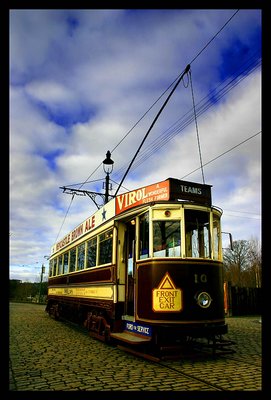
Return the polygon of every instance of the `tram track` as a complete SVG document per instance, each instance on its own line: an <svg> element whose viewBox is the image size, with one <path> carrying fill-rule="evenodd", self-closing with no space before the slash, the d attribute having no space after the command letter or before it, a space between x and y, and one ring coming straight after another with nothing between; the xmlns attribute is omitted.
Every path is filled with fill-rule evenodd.
<svg viewBox="0 0 271 400"><path fill-rule="evenodd" d="M168 370L170 375L173 373L192 382L190 387L194 387L193 382L196 384L204 385L204 388L199 390L231 391L234 390L235 385L239 385L235 380L232 384L230 382L235 379L234 373L239 370L245 370L249 376L249 371L259 376L261 375L261 355L256 353L251 355L257 359L254 361L248 361L247 355L238 354L236 350L232 349L223 353L193 349L192 348L182 355L176 355L172 357L165 358L143 353L128 349L123 346L116 346L126 352L131 353L135 356L146 359L151 363L158 365L164 369ZM210 374L209 376L201 377L197 374ZM185 369L189 369L194 372L185 371ZM233 346L237 343L233 342ZM217 383L212 381L215 379Z"/></svg>
<svg viewBox="0 0 271 400"><path fill-rule="evenodd" d="M194 355L191 357L187 356L180 360L176 366L176 361L168 360L160 360L159 365L183 376L194 381L200 382L204 384L208 387L216 390L223 391L231 391L232 389L228 387L224 384L225 378L220 366L218 365L225 362L223 369L226 373L230 374L227 370L228 365L230 365L229 371L234 370L234 365L236 365L236 370L242 369L241 365L245 365L245 369L253 371L255 373L261 374L261 355L256 354L251 356L255 356L256 360L249 361L246 355L243 356L235 352L231 354L203 354ZM218 362L217 367L214 363L212 368L217 371L216 376L218 383L211 382L207 376L207 378L196 376L199 371L192 373L182 370L185 366L187 360L187 367L190 368L190 361L195 365L198 361L200 364L205 356L205 360L208 364L213 361ZM219 384L220 381L224 383ZM213 379L213 375L212 377L210 379Z"/></svg>
<svg viewBox="0 0 271 400"><path fill-rule="evenodd" d="M205 379L200 378L188 373L181 371L178 369L173 367L166 364L163 361L158 364L165 368L175 373L177 373L184 377L189 379L193 381L202 383L208 387L214 389L218 391L225 391L224 387L222 387L220 386L209 382Z"/></svg>
<svg viewBox="0 0 271 400"><path fill-rule="evenodd" d="M221 357L224 359L229 356L222 355L214 355L210 353L207 354L203 352L199 352L187 354L183 356L176 356L176 359L170 359L164 360L158 357L148 354L144 354L130 349L123 346L116 346L121 350L143 359L143 358L152 363L167 370L187 379L192 381L191 384L192 386L194 382L202 384L206 387L206 391L208 387L210 390L223 391L230 391L230 389L225 388L225 386L213 383L206 379L194 375L196 374L189 373L181 370L182 366L182 362L188 361L188 363L193 362L193 363L200 362L204 359L207 361L213 361ZM179 362L178 366L174 367L174 363ZM236 360L233 358L228 358L231 360Z"/></svg>
<svg viewBox="0 0 271 400"><path fill-rule="evenodd" d="M203 360L204 355L202 354L197 356L189 357L187 356L176 365L176 361L168 360L161 360L156 362L162 367L172 372L177 374L181 377L188 378L191 382L197 382L205 385L207 389L219 391L232 391L232 388L227 387L224 383L225 378L222 373L220 377L217 371L216 378L218 383L211 382L210 380L214 378L213 375L209 378L197 376L197 373L202 373L198 370L193 373L188 372L183 370L184 365L183 362L187 361L189 365L189 369L191 367L190 362L192 362L194 366L197 360L200 364ZM253 370L261 373L261 366L255 366L255 363L249 362L241 357L237 357L229 355L206 355L206 362L218 360L230 361L236 362L236 365L240 368L240 363L245 363L247 367L249 364ZM227 364L225 364L225 372L227 368ZM219 384L220 380L223 383ZM232 364L230 368L232 370ZM214 371L216 368L214 365Z"/></svg>

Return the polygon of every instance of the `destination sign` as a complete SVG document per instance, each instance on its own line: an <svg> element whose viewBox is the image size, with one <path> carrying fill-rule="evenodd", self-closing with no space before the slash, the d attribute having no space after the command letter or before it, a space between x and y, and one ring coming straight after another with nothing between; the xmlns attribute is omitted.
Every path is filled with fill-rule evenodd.
<svg viewBox="0 0 271 400"><path fill-rule="evenodd" d="M126 321L125 328L126 331L137 334L150 337L152 334L152 329L150 326L146 326L139 324L135 322Z"/></svg>
<svg viewBox="0 0 271 400"><path fill-rule="evenodd" d="M192 201L201 204L210 206L212 205L211 192L211 185L201 184L193 182L179 180L173 178L169 178L170 186L170 200L175 200L179 199Z"/></svg>

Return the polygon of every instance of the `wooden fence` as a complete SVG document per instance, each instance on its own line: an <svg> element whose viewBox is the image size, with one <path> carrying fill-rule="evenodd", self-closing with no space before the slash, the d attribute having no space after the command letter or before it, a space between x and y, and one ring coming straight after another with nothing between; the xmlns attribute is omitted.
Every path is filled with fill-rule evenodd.
<svg viewBox="0 0 271 400"><path fill-rule="evenodd" d="M231 286L229 282L224 282L224 307L226 316L234 316L257 315L262 315L262 293L261 288L251 288L243 287Z"/></svg>

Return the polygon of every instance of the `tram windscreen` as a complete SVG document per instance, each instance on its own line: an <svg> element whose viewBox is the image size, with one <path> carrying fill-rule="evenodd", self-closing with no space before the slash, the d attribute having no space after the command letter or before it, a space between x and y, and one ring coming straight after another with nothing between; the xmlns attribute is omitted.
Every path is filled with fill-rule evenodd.
<svg viewBox="0 0 271 400"><path fill-rule="evenodd" d="M179 257L180 255L181 232L180 227L180 221L166 221L163 220L159 221L153 221L153 257Z"/></svg>
<svg viewBox="0 0 271 400"><path fill-rule="evenodd" d="M209 213L207 212L195 210L190 210L186 209L185 212L185 225L186 247L186 257L205 258L210 258L210 230Z"/></svg>

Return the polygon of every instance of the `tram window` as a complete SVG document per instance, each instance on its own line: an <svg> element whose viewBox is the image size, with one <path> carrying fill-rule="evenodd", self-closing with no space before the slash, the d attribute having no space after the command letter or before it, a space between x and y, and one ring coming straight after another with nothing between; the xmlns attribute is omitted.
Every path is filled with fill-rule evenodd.
<svg viewBox="0 0 271 400"><path fill-rule="evenodd" d="M140 242L139 255L140 259L146 258L149 257L149 214L150 213L146 212L139 217L140 226L139 231L139 238Z"/></svg>
<svg viewBox="0 0 271 400"><path fill-rule="evenodd" d="M49 277L51 277L53 273L53 260L50 260L49 263Z"/></svg>
<svg viewBox="0 0 271 400"><path fill-rule="evenodd" d="M95 267L96 265L97 244L97 237L90 239L87 243L87 268Z"/></svg>
<svg viewBox="0 0 271 400"><path fill-rule="evenodd" d="M186 250L186 257L199 257L206 258L210 257L210 253L209 226L209 214L210 213L196 210L185 210L185 228Z"/></svg>
<svg viewBox="0 0 271 400"><path fill-rule="evenodd" d="M113 230L111 230L105 233L104 233L99 236L99 260L98 265L100 265L113 262L112 261L112 252L113 234Z"/></svg>
<svg viewBox="0 0 271 400"><path fill-rule="evenodd" d="M218 260L219 258L219 243L220 227L220 223L219 219L217 215L213 214L213 249L214 259Z"/></svg>
<svg viewBox="0 0 271 400"><path fill-rule="evenodd" d="M70 261L69 272L71 272L75 271L76 257L76 248L72 248L70 251Z"/></svg>
<svg viewBox="0 0 271 400"><path fill-rule="evenodd" d="M154 257L179 257L180 255L181 232L180 229L180 221L164 221L153 221L153 253Z"/></svg>
<svg viewBox="0 0 271 400"><path fill-rule="evenodd" d="M67 251L65 254L64 252L63 259L64 257L63 268L63 272L64 274L68 273L68 268L69 254Z"/></svg>
<svg viewBox="0 0 271 400"><path fill-rule="evenodd" d="M83 243L78 246L77 259L77 269L80 270L84 269L85 250L85 243Z"/></svg>
<svg viewBox="0 0 271 400"><path fill-rule="evenodd" d="M54 258L53 263L53 271L52 275L55 276L57 271L57 258L58 257Z"/></svg>
<svg viewBox="0 0 271 400"><path fill-rule="evenodd" d="M58 257L58 275L61 275L63 272L63 255L62 255Z"/></svg>

